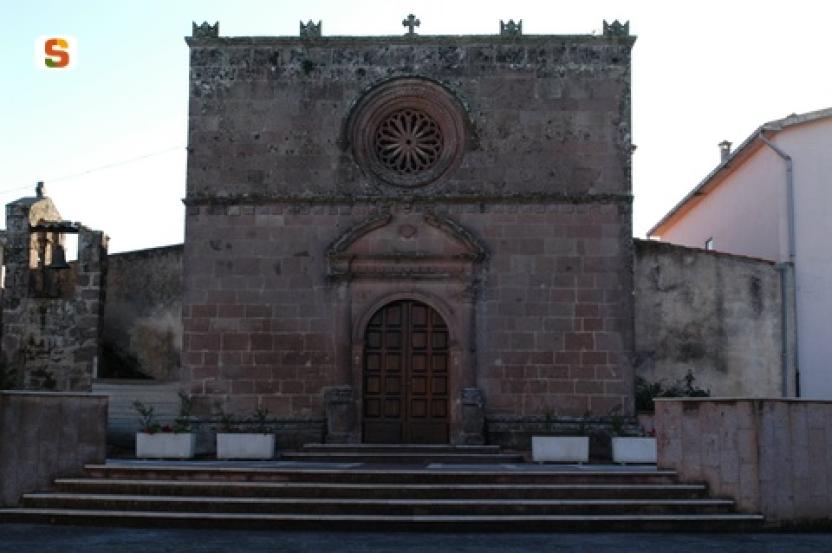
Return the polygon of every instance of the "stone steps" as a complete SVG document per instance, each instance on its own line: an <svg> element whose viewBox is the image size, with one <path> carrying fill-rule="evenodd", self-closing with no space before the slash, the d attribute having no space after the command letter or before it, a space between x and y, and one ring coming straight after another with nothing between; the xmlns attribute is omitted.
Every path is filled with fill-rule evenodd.
<svg viewBox="0 0 832 553"><path fill-rule="evenodd" d="M601 499L613 496L622 499L701 499L706 497L706 486L699 484L496 484L439 484L304 482L251 482L105 479L57 479L54 487L58 492L95 494L116 493L132 495L254 497L263 497L396 499L404 495L417 499L493 499L522 497L526 499Z"/></svg>
<svg viewBox="0 0 832 553"><path fill-rule="evenodd" d="M467 464L482 464L521 463L525 460L522 455L516 454L494 453L460 453L456 452L444 453L377 452L379 453L355 451L316 452L295 451L282 453L280 458L285 461L315 462L320 463L332 462L345 463L405 464L409 465L438 463Z"/></svg>
<svg viewBox="0 0 832 553"><path fill-rule="evenodd" d="M435 444L306 444L301 450L281 452L280 458L285 461L359 463L388 464L406 464L410 465L435 463L476 464L520 463L524 461L523 455L514 453L501 453L499 446L458 446Z"/></svg>
<svg viewBox="0 0 832 553"><path fill-rule="evenodd" d="M733 500L709 497L703 484L679 484L675 472L646 467L545 466L528 464L467 465L433 464L423 467L358 463L320 464L286 462L144 461L122 461L85 467L86 477L57 479L53 490L23 495L20 508L0 510L0 521L11 522L117 525L132 526L349 530L474 531L631 531L635 530L686 531L744 530L759 528L763 521L761 516L736 513ZM388 455L387 447L371 452L355 447L360 454ZM497 455L492 451L472 455Z"/></svg>
<svg viewBox="0 0 832 553"><path fill-rule="evenodd" d="M122 479L252 482L383 483L408 484L654 484L675 484L677 476L674 471L657 470L619 469L614 470L586 468L571 469L532 465L508 465L496 467L488 465L472 466L449 465L420 468L394 466L388 467L356 464L320 465L305 468L301 462L289 469L280 463L240 463L235 466L221 463L183 463L156 463L87 465L86 474L93 478Z"/></svg>
<svg viewBox="0 0 832 553"><path fill-rule="evenodd" d="M394 515L410 516L425 515L489 515L612 514L626 512L632 514L661 514L694 512L703 513L729 513L735 503L730 500L698 499L556 499L419 499L413 498L391 499L335 498L279 498L200 496L193 497L102 494L40 493L23 495L22 507L37 509L47 508L68 509L102 509L120 511L161 511L219 513L236 513Z"/></svg>
<svg viewBox="0 0 832 553"><path fill-rule="evenodd" d="M445 515L396 516L392 515L329 515L171 512L52 509L0 509L0 520L7 522L119 526L257 529L281 530L448 531L509 531L514 530L555 532L564 531L681 531L688 532L741 531L758 529L763 520L762 516L739 514L659 514L573 515Z"/></svg>
<svg viewBox="0 0 832 553"><path fill-rule="evenodd" d="M456 445L434 444L329 444L311 443L304 445L301 451L305 452L324 453L345 452L380 453L396 452L417 454L426 453L468 453L477 454L500 453L501 449L496 445Z"/></svg>

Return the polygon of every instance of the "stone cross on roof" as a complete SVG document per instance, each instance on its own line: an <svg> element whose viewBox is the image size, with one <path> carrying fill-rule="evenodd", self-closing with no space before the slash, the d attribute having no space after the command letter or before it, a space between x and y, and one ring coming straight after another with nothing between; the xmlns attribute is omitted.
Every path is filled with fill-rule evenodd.
<svg viewBox="0 0 832 553"><path fill-rule="evenodd" d="M407 35L416 35L414 28L420 26L420 20L415 18L414 14L409 14L406 19L402 21L402 25L409 28Z"/></svg>

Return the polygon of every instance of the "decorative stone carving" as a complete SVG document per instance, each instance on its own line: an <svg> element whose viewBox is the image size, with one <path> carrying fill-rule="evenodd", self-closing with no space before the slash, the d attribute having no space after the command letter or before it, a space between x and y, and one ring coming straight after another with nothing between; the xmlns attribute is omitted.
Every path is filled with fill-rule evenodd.
<svg viewBox="0 0 832 553"><path fill-rule="evenodd" d="M219 35L219 22L217 21L214 25L210 25L206 20L202 24L198 25L194 22L192 22L192 38L217 38Z"/></svg>
<svg viewBox="0 0 832 553"><path fill-rule="evenodd" d="M522 35L522 20L519 20L516 24L513 18L506 23L500 20L500 35L503 36L514 36L514 37Z"/></svg>
<svg viewBox="0 0 832 553"><path fill-rule="evenodd" d="M407 224L399 226L399 235L404 238L407 239L411 238L417 235L419 229L413 225Z"/></svg>
<svg viewBox="0 0 832 553"><path fill-rule="evenodd" d="M352 386L337 386L326 389L324 393L324 400L326 416L326 443L356 443L360 441L360 437L357 433L359 428L357 421L357 415L354 395Z"/></svg>
<svg viewBox="0 0 832 553"><path fill-rule="evenodd" d="M403 20L402 23L403 26L408 28L406 35L411 36L415 36L416 34L414 29L421 24L420 20L416 18L413 14L409 14L406 19Z"/></svg>
<svg viewBox="0 0 832 553"><path fill-rule="evenodd" d="M322 34L322 22L320 19L316 25L311 19L305 24L301 21L299 22L300 28L300 38L305 39L314 39L321 38Z"/></svg>
<svg viewBox="0 0 832 553"><path fill-rule="evenodd" d="M379 125L376 134L374 147L379 161L389 170L399 174L411 174L432 168L439 158L443 145L443 137L438 125L432 117L421 110L404 109L393 113Z"/></svg>
<svg viewBox="0 0 832 553"><path fill-rule="evenodd" d="M405 278L417 280L450 280L470 282L476 279L474 265L486 257L486 250L467 230L452 220L429 213L424 215L414 214L399 214L395 218L390 214L376 215L350 229L327 250L328 276L335 279L392 278ZM377 244L387 244L385 248L379 248Z"/></svg>
<svg viewBox="0 0 832 553"><path fill-rule="evenodd" d="M350 117L348 135L356 161L370 178L381 183L408 188L429 184L444 176L460 162L465 140L465 124L464 111L458 100L443 87L431 81L415 78L402 78L388 81L367 93L358 103Z"/></svg>
<svg viewBox="0 0 832 553"><path fill-rule="evenodd" d="M485 443L485 422L484 407L485 403L482 391L478 388L464 388L462 391L462 431L460 434L460 445L481 445Z"/></svg>
<svg viewBox="0 0 832 553"><path fill-rule="evenodd" d="M605 20L603 22L603 36L629 36L629 21L623 24L616 20L610 24Z"/></svg>

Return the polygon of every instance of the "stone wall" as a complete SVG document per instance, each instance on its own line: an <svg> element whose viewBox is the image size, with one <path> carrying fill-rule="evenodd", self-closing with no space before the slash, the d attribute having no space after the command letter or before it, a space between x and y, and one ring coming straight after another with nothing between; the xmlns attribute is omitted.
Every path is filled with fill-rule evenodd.
<svg viewBox="0 0 832 553"><path fill-rule="evenodd" d="M6 207L7 224L5 258L6 279L3 297L2 338L2 354L5 365L16 374L18 387L37 389L70 390L89 390L99 359L100 320L104 301L103 279L106 275L107 237L102 232L64 221L49 198L40 195L11 202ZM64 265L63 236L68 233L78 234L78 261Z"/></svg>
<svg viewBox="0 0 832 553"><path fill-rule="evenodd" d="M452 440L465 440L464 412L479 420L474 396L483 398L487 414L518 416L517 424L546 415L602 415L632 412L632 280L629 58L633 37L419 37L288 39L284 38L191 38L191 78L184 293L183 374L203 411L219 399L244 412L263 405L279 417L321 418L326 389L346 386L338 396L352 399L360 421L364 330L371 315L387 301L415 298L440 312L450 331ZM386 184L360 163L351 123L379 90L395 91L398 80L449 99L453 114L462 120L460 159L440 179L418 186ZM354 430L343 439L360 439Z"/></svg>
<svg viewBox="0 0 832 553"><path fill-rule="evenodd" d="M779 397L785 393L784 381L793 381L793 376L784 377L782 359L782 307L779 271L773 262L683 247L654 241L635 240L635 324L636 374L649 382L673 383L692 371L696 386L710 390L712 397Z"/></svg>
<svg viewBox="0 0 832 553"><path fill-rule="evenodd" d="M116 254L108 256L108 271L106 281L106 298L102 323L102 360L98 376L103 378L144 376L159 380L177 380L179 376L182 335L181 307L182 303L182 245L163 247Z"/></svg>
<svg viewBox="0 0 832 553"><path fill-rule="evenodd" d="M705 400L701 399L661 399L656 402L656 427L659 468L675 469L684 482L707 482L712 495L734 498L740 511L764 514L770 525L832 524L832 402L802 400L736 399Z"/></svg>
<svg viewBox="0 0 832 553"><path fill-rule="evenodd" d="M82 475L84 465L90 463L104 463L106 456L107 396L87 394L0 391L0 481L0 506L16 506L22 494L48 489L55 478Z"/></svg>
<svg viewBox="0 0 832 553"><path fill-rule="evenodd" d="M199 200L240 204L272 199L308 199L351 202L358 198L446 200L463 198L475 203L483 199L538 196L595 200L600 196L619 201L630 195L630 52L635 37L565 36L535 36L512 38L489 36L420 37L413 39L402 37L329 37L313 41L288 38L248 37L190 38L190 73L189 140L187 199L192 206ZM359 99L374 88L393 79L416 77L440 84L454 96L466 113L466 151L458 168L433 185L413 188L378 187L356 163L350 151L348 120Z"/></svg>

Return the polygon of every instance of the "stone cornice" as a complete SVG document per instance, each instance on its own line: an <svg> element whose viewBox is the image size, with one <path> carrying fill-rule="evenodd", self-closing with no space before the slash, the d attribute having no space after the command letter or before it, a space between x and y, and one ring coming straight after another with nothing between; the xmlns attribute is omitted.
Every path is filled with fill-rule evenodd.
<svg viewBox="0 0 832 553"><path fill-rule="evenodd" d="M629 194L518 194L501 196L465 196L461 195L424 197L387 197L350 195L352 196L318 196L314 197L296 196L259 196L249 195L227 196L190 196L182 200L186 206L205 206L291 204L332 205L358 205L362 204L403 205L417 204L422 205L438 205L449 204L468 205L485 204L489 205L542 203L593 204L599 203L631 205L634 197Z"/></svg>
<svg viewBox="0 0 832 553"><path fill-rule="evenodd" d="M620 36L588 35L535 35L503 36L493 35L413 35L363 36L324 36L311 39L292 36L185 37L185 42L191 47L246 46L300 46L304 47L373 46L381 44L394 45L416 45L420 46L439 45L467 46L504 44L535 45L554 43L566 44L609 45L631 48L636 40L636 35Z"/></svg>

